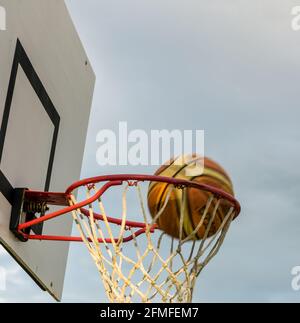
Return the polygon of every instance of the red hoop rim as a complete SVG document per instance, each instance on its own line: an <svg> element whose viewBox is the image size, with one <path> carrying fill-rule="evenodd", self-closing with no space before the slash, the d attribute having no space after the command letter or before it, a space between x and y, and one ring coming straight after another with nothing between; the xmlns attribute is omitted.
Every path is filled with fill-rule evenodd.
<svg viewBox="0 0 300 323"><path fill-rule="evenodd" d="M18 225L17 229L17 233L26 239L39 240L72 241L81 243L82 239L78 237L52 236L40 235L29 235L23 232L23 230L49 220L66 214L84 207L91 204L100 198L110 187L122 185L125 181L131 186L137 185L138 182L143 182L147 181L152 182L161 182L170 184L181 188L184 187L191 187L209 192L222 199L224 199L231 203L234 208L234 219L239 215L241 207L236 198L222 190L212 186L194 181L154 175L128 174L121 174L117 175L106 175L88 178L78 181L69 186L65 192L45 192L26 190L25 193L25 199L37 202L42 201L54 205L67 206L60 210L47 214L35 219ZM96 189L96 193L89 198L70 206L69 201L73 192L80 187L92 185L104 182L100 189ZM137 228L139 229L136 233L139 235L144 233L148 224L141 222L137 222L126 220L126 226ZM109 217L108 220L111 223L120 225L122 221L117 218L113 218ZM124 238L124 242L130 241L134 238L131 236ZM155 224L151 228L151 232L158 228ZM104 239L109 243L112 241L109 239ZM100 219L101 215L96 215ZM86 214L87 216L88 212L82 212Z"/></svg>
<svg viewBox="0 0 300 323"><path fill-rule="evenodd" d="M153 175L133 174L117 174L115 175L107 175L92 177L77 181L71 185L66 189L65 194L69 195L75 190L82 186L86 186L90 184L94 184L102 182L124 182L128 181L141 182L147 181L152 182L162 182L175 185L176 186L182 186L191 187L203 190L211 193L227 200L234 206L237 217L239 214L241 209L240 204L236 198L230 194L224 191L213 186L193 181L188 180L169 177Z"/></svg>

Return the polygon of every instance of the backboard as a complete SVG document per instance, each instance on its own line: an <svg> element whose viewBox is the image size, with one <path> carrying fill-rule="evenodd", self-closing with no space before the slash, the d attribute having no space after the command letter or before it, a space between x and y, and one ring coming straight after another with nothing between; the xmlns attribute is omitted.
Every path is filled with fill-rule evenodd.
<svg viewBox="0 0 300 323"><path fill-rule="evenodd" d="M0 32L0 174L0 242L5 248L36 282L57 300L61 298L69 245L64 243L33 241L19 242L9 230L12 198L12 190L17 187L27 187L34 190L64 191L69 184L79 179L94 86L95 76L84 51L65 4L63 0L0 0L0 7L6 10L6 28ZM47 234L55 233L70 235L72 227L72 218L61 217L44 225L40 230Z"/></svg>

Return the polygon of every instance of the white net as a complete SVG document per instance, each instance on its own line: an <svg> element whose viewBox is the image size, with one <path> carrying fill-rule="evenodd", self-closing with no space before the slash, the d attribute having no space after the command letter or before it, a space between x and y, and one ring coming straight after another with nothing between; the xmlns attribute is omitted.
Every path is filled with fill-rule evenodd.
<svg viewBox="0 0 300 323"><path fill-rule="evenodd" d="M220 249L230 225L235 215L234 206L229 209L216 233L209 237L210 228L216 216L222 199L212 194L207 201L204 212L197 226L191 234L183 238L184 206L184 200L181 204L179 239L173 238L158 229L153 232L153 227L164 210L170 197L172 190L177 189L183 189L182 199L187 199L186 188L179 188L169 184L169 189L165 203L153 219L149 214L143 197L143 193L140 182L133 185L127 185L123 187L120 210L122 214L120 225L112 224L104 207L104 202L100 199L89 206L85 214L79 209L72 213L75 222L82 238L100 273L109 302L191 302L196 279L202 270ZM136 189L139 206L140 221L145 223L144 234L138 235L136 228L130 227L126 224L126 220L132 220L128 217L127 196L129 188ZM207 224L203 239L199 240L195 239L196 234L205 220ZM88 198L97 190L96 186L88 186L86 193ZM102 214L102 220L96 219L96 212ZM74 206L76 201L73 195L70 202ZM207 211L213 207L213 212ZM126 242L129 235L130 241Z"/></svg>

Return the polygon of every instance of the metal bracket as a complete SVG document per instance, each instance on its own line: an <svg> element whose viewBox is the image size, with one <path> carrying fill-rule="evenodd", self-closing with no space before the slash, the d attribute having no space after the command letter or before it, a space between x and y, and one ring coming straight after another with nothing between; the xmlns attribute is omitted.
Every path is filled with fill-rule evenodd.
<svg viewBox="0 0 300 323"><path fill-rule="evenodd" d="M13 199L11 215L10 224L10 229L13 233L20 241L25 242L28 240L18 231L19 224L33 220L37 218L36 214L39 214L38 218L39 217L43 216L48 209L45 203L41 203L37 204L28 203L25 198L25 194L28 189L26 188L15 188L13 192ZM36 235L41 235L43 230L43 222L38 224L24 230L24 234L30 234L31 229Z"/></svg>

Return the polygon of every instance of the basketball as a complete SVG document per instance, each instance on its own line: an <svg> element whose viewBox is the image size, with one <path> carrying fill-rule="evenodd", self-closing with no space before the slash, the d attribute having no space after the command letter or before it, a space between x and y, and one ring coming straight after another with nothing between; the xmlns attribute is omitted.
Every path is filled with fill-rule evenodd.
<svg viewBox="0 0 300 323"><path fill-rule="evenodd" d="M191 187L186 188L186 196L183 200L183 189L175 188L170 191L172 185L167 183L155 182L151 182L148 189L148 207L151 215L154 219L158 213L161 213L156 222L159 228L169 235L175 238L180 238L180 216L183 209L183 223L182 227L181 238L189 237L202 220L202 224L191 239L198 240L203 238L208 224L211 222L210 228L208 233L208 237L212 236L217 232L230 208L228 201L221 199L215 215L212 221L211 218L217 203L217 198L214 198L206 211L207 202L213 193ZM188 180L204 184L220 189L233 196L234 194L232 183L227 173L219 164L208 158L204 158L194 154L176 157L170 160L160 167L155 173L156 175Z"/></svg>

